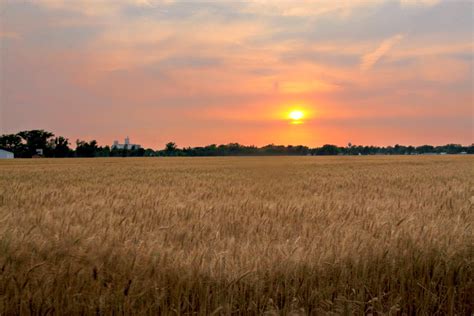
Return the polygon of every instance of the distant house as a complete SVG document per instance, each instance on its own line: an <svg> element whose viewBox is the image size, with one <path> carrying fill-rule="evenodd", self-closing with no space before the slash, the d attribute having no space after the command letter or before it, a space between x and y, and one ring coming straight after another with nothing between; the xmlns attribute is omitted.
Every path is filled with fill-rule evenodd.
<svg viewBox="0 0 474 316"><path fill-rule="evenodd" d="M119 141L116 140L111 147L113 149L123 149L136 150L141 148L141 145L137 144L131 144L130 141L129 137L126 137L124 141L124 144L120 144Z"/></svg>
<svg viewBox="0 0 474 316"><path fill-rule="evenodd" d="M0 159L13 159L14 157L14 153L4 150L0 149Z"/></svg>

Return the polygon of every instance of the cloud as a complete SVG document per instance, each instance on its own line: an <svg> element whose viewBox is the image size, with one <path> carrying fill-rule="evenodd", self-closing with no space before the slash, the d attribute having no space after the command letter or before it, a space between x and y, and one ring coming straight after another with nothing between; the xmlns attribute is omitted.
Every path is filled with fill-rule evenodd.
<svg viewBox="0 0 474 316"><path fill-rule="evenodd" d="M19 39L20 37L20 35L18 33L14 32L6 32L0 31L0 40L1 38L10 39Z"/></svg>
<svg viewBox="0 0 474 316"><path fill-rule="evenodd" d="M78 12L86 16L99 16L101 17L117 15L122 9L128 6L147 8L160 5L166 5L174 2L170 0L123 0L105 1L85 0L81 1L79 0L75 1L61 0L37 0L35 3L52 10L62 10Z"/></svg>
<svg viewBox="0 0 474 316"><path fill-rule="evenodd" d="M377 49L372 52L365 54L362 58L361 64L360 66L361 70L366 71L372 68L377 62L381 58L395 45L403 39L404 35L402 34L398 34L385 40L379 45Z"/></svg>
<svg viewBox="0 0 474 316"><path fill-rule="evenodd" d="M278 88L280 92L298 94L298 93L319 92L326 92L331 91L337 88L337 86L333 84L318 80L310 80L306 81L286 81L278 82Z"/></svg>
<svg viewBox="0 0 474 316"><path fill-rule="evenodd" d="M304 1L294 1L284 0L278 1L260 0L246 1L247 6L243 11L267 15L272 15L292 17L312 17L324 15L330 15L335 14L341 17L348 17L357 9L362 8L375 7L383 4L384 0L373 0L369 1L363 0L356 0L328 1L324 0Z"/></svg>
<svg viewBox="0 0 474 316"><path fill-rule="evenodd" d="M428 7L438 5L436 4L440 3L440 0L400 0L400 2L401 6L405 7L414 6L426 6Z"/></svg>

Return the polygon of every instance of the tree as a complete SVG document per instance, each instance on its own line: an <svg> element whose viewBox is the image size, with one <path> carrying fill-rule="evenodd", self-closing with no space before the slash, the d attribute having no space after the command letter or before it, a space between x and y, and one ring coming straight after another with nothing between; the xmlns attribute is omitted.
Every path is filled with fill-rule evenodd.
<svg viewBox="0 0 474 316"><path fill-rule="evenodd" d="M319 155L336 155L339 153L339 149L337 146L329 144L326 144L322 147L318 149L317 148L316 154Z"/></svg>
<svg viewBox="0 0 474 316"><path fill-rule="evenodd" d="M22 144L22 140L21 137L15 134L7 134L0 136L0 148L5 149L3 150L13 151Z"/></svg>
<svg viewBox="0 0 474 316"><path fill-rule="evenodd" d="M442 152L445 152L449 154L454 154L459 153L463 151L462 145L458 144L448 144L444 146L443 147Z"/></svg>
<svg viewBox="0 0 474 316"><path fill-rule="evenodd" d="M25 144L22 142L22 138L19 135L15 134L6 134L0 136L0 149L3 149L14 153L15 157L27 157L28 155L27 149Z"/></svg>
<svg viewBox="0 0 474 316"><path fill-rule="evenodd" d="M427 153L434 153L434 147L430 145L424 145L422 146L416 147L417 154L418 153L422 154Z"/></svg>
<svg viewBox="0 0 474 316"><path fill-rule="evenodd" d="M71 155L71 151L72 151L69 147L69 141L68 139L61 136L54 138L51 145L52 149L53 156L56 157L62 158L63 157L68 157Z"/></svg>
<svg viewBox="0 0 474 316"><path fill-rule="evenodd" d="M151 156L155 156L155 151L153 149L147 148L144 153L144 156L151 157Z"/></svg>
<svg viewBox="0 0 474 316"><path fill-rule="evenodd" d="M268 155L266 154L275 155L284 155L286 152L286 147L281 145L278 145L270 144L261 148L260 150L263 154Z"/></svg>
<svg viewBox="0 0 474 316"><path fill-rule="evenodd" d="M165 145L165 149L164 151L165 155L169 156L173 156L177 154L178 149L175 143L174 142L170 142Z"/></svg>
<svg viewBox="0 0 474 316"><path fill-rule="evenodd" d="M97 153L99 148L98 148L96 140L93 140L88 143L88 142L77 140L76 143L76 156L79 157L95 157Z"/></svg>
<svg viewBox="0 0 474 316"><path fill-rule="evenodd" d="M49 155L50 153L49 139L55 135L53 133L42 130L33 130L29 131L23 131L16 134L21 137L26 143L26 148L27 156L30 157L36 154L37 150L41 149L45 155Z"/></svg>
<svg viewBox="0 0 474 316"><path fill-rule="evenodd" d="M108 146L104 146L106 147L99 147L97 148L95 153L95 157L110 157L111 155L111 148Z"/></svg>
<svg viewBox="0 0 474 316"><path fill-rule="evenodd" d="M470 144L472 145L468 147L466 151L468 154L474 154L474 143L472 144Z"/></svg>

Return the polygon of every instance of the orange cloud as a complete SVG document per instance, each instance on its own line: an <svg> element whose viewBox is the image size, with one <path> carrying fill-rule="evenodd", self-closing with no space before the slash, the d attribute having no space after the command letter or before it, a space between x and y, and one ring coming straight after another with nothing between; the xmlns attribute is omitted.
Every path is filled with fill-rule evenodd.
<svg viewBox="0 0 474 316"><path fill-rule="evenodd" d="M336 85L317 80L310 80L306 81L283 81L278 83L279 91L292 94L295 93L322 92L332 91L338 87Z"/></svg>
<svg viewBox="0 0 474 316"><path fill-rule="evenodd" d="M21 37L18 33L14 32L0 31L0 40L1 38L10 39L19 39Z"/></svg>
<svg viewBox="0 0 474 316"><path fill-rule="evenodd" d="M391 48L403 39L404 35L400 34L391 37L385 40L373 51L363 56L360 67L362 71L366 71L372 68L377 62L381 58L387 53L389 52Z"/></svg>

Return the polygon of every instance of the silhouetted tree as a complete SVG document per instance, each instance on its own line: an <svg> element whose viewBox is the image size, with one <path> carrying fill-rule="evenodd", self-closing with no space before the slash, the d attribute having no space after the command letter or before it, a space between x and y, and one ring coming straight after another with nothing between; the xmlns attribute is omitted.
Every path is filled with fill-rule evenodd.
<svg viewBox="0 0 474 316"><path fill-rule="evenodd" d="M21 158L22 157L28 157L28 150L26 146L22 141L22 138L17 134L6 134L0 136L0 149L3 149L14 153L15 157Z"/></svg>
<svg viewBox="0 0 474 316"><path fill-rule="evenodd" d="M33 130L29 131L23 131L16 134L24 140L26 144L26 148L27 156L30 157L36 154L37 150L39 149L43 150L44 155L50 156L51 154L49 144L49 139L55 135L53 133L42 130Z"/></svg>
<svg viewBox="0 0 474 316"><path fill-rule="evenodd" d="M42 130L32 130L30 131L23 131L16 134L6 134L0 136L0 149L11 151L18 157L31 157L36 154L36 149L42 149L46 157L124 157L161 156L211 156L262 155L336 155L340 154L347 155L367 155L384 154L393 155L440 153L457 154L461 153L474 154L474 144L465 147L459 144L449 144L442 146L425 145L416 147L399 145L383 147L354 145L350 143L345 147L339 147L335 145L327 144L321 147L311 148L300 145L294 146L290 145L286 146L271 144L261 147L242 145L238 143L232 143L219 145L213 144L202 147L190 147L179 149L174 142L167 143L164 149L156 151L152 149L134 148L136 147L121 149L107 147L99 147L95 140L88 142L77 140L75 153L69 146L69 142L67 138L60 136L53 138L55 134Z"/></svg>
<svg viewBox="0 0 474 316"><path fill-rule="evenodd" d="M435 151L433 146L429 145L424 145L422 146L416 147L416 152L420 154L430 153L434 153Z"/></svg>
<svg viewBox="0 0 474 316"><path fill-rule="evenodd" d="M156 154L154 150L149 148L147 148L144 152L144 156L148 157L155 156Z"/></svg>
<svg viewBox="0 0 474 316"><path fill-rule="evenodd" d="M319 155L336 155L339 153L339 149L337 146L329 144L326 144L321 147L322 148L317 149L316 154Z"/></svg>
<svg viewBox="0 0 474 316"><path fill-rule="evenodd" d="M173 156L177 155L178 149L175 143L174 142L170 142L165 145L164 155L165 154L167 156Z"/></svg>
<svg viewBox="0 0 474 316"><path fill-rule="evenodd" d="M98 150L97 142L94 140L90 141L89 143L84 141L78 140L76 142L76 156L79 157L95 157Z"/></svg>
<svg viewBox="0 0 474 316"><path fill-rule="evenodd" d="M95 157L110 157L111 155L111 150L109 146L104 146L106 147L98 147L95 152Z"/></svg>
<svg viewBox="0 0 474 316"><path fill-rule="evenodd" d="M66 157L68 157L72 155L72 151L69 147L69 143L68 139L61 136L54 138L50 143L48 147L50 147L51 148L52 156L55 157L61 158Z"/></svg>

